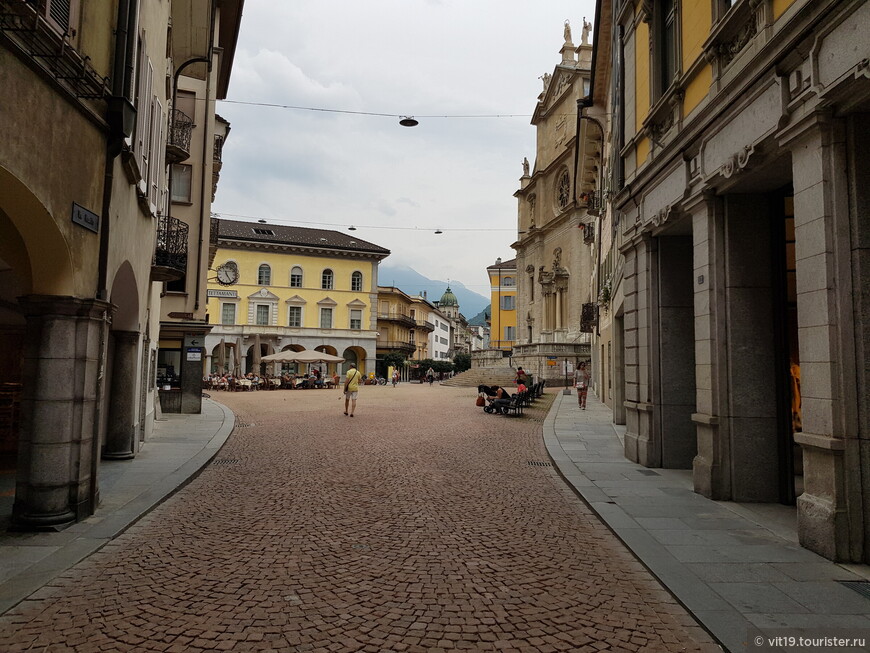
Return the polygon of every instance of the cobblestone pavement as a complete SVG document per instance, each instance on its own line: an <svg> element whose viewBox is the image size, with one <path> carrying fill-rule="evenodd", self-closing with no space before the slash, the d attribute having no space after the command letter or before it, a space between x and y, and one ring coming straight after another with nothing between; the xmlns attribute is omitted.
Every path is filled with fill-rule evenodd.
<svg viewBox="0 0 870 653"><path fill-rule="evenodd" d="M398 387L362 387L356 416L344 417L340 390L280 391L215 395L237 414L237 430L213 462L195 480L116 539L0 618L0 651L369 651L684 651L719 650L708 636L579 500L547 464L540 429L552 395L518 418L489 415L474 406L473 389L402 384Z"/></svg>

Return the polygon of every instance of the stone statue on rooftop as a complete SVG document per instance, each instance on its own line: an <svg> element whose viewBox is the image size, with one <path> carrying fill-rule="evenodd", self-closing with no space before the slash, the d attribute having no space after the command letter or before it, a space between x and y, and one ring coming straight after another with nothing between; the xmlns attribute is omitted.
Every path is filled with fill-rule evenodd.
<svg viewBox="0 0 870 653"><path fill-rule="evenodd" d="M528 160L527 157L524 157L522 165L523 167L523 176L529 176L529 173L530 165Z"/></svg>
<svg viewBox="0 0 870 653"><path fill-rule="evenodd" d="M589 37L589 34L591 30L591 24L586 21L585 17L583 18L582 41L582 45L589 45L588 41Z"/></svg>
<svg viewBox="0 0 870 653"><path fill-rule="evenodd" d="M572 38L571 29L569 20L565 20L564 25L564 39L566 43L572 43Z"/></svg>

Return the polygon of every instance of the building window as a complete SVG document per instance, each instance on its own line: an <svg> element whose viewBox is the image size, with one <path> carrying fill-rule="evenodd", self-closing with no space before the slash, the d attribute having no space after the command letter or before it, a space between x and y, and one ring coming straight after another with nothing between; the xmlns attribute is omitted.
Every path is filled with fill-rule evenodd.
<svg viewBox="0 0 870 653"><path fill-rule="evenodd" d="M676 70L677 52L676 25L677 21L676 10L676 0L660 0L656 8L656 25L655 46L657 74L658 78L656 86L657 98L662 96L669 88L674 80Z"/></svg>
<svg viewBox="0 0 870 653"><path fill-rule="evenodd" d="M303 281L303 272L301 266L295 266L291 269L290 276L290 287L295 288L301 288Z"/></svg>
<svg viewBox="0 0 870 653"><path fill-rule="evenodd" d="M515 282L513 277L507 276L503 278L503 286L507 287L511 287L515 286Z"/></svg>
<svg viewBox="0 0 870 653"><path fill-rule="evenodd" d="M301 327L302 323L302 307L298 306L290 306L289 308L288 327Z"/></svg>
<svg viewBox="0 0 870 653"><path fill-rule="evenodd" d="M325 329L331 329L332 327L333 309L321 307L320 312L320 328Z"/></svg>
<svg viewBox="0 0 870 653"><path fill-rule="evenodd" d="M196 117L196 97L195 93L189 91L177 90L175 108L183 113L195 123Z"/></svg>
<svg viewBox="0 0 870 653"><path fill-rule="evenodd" d="M256 325L264 326L269 324L269 319L270 307L267 305L256 305Z"/></svg>
<svg viewBox="0 0 870 653"><path fill-rule="evenodd" d="M350 328L357 330L361 329L362 321L362 309L352 309L350 312Z"/></svg>
<svg viewBox="0 0 870 653"><path fill-rule="evenodd" d="M232 303L222 303L221 324L226 325L234 325L236 318L236 305Z"/></svg>
<svg viewBox="0 0 870 653"><path fill-rule="evenodd" d="M440 343L443 345L447 345L448 343L448 339L443 337L440 337Z"/></svg>
<svg viewBox="0 0 870 653"><path fill-rule="evenodd" d="M329 290L333 289L333 281L334 277L332 269L325 269L322 274L321 288L325 290Z"/></svg>
<svg viewBox="0 0 870 653"><path fill-rule="evenodd" d="M570 198L571 186L569 172L565 169L561 174L557 186L557 204L560 209L564 210L570 202Z"/></svg>
<svg viewBox="0 0 870 653"><path fill-rule="evenodd" d="M515 310L515 296L511 295L501 296L501 310Z"/></svg>
<svg viewBox="0 0 870 653"><path fill-rule="evenodd" d="M258 285L265 286L271 285L271 270L270 266L266 264L259 265L258 274Z"/></svg>
<svg viewBox="0 0 870 653"><path fill-rule="evenodd" d="M352 274L351 281L351 291L361 292L363 288L363 280L362 273L357 271Z"/></svg>
<svg viewBox="0 0 870 653"><path fill-rule="evenodd" d="M504 329L504 340L511 341L515 340L515 331L516 327L512 326L505 326Z"/></svg>
<svg viewBox="0 0 870 653"><path fill-rule="evenodd" d="M192 166L184 164L173 164L171 169L172 179L171 177L172 193L171 198L172 202L191 203Z"/></svg>

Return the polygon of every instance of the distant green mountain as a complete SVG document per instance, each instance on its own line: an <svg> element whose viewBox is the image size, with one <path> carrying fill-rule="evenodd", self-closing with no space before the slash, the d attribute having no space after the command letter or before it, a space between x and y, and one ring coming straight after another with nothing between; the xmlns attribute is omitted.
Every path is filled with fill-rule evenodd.
<svg viewBox="0 0 870 653"><path fill-rule="evenodd" d="M394 286L411 295L419 295L425 292L430 302L438 301L448 286L446 281L429 279L411 268L406 266L393 266L385 262L380 264L378 270L378 284L384 286ZM459 281L451 280L449 284L451 290L456 296L460 306L460 311L464 316L477 315L486 309L490 302L489 298L468 289Z"/></svg>
<svg viewBox="0 0 870 653"><path fill-rule="evenodd" d="M468 324L472 326L487 326L487 318L491 313L491 305L488 304L483 310L472 318L468 319Z"/></svg>

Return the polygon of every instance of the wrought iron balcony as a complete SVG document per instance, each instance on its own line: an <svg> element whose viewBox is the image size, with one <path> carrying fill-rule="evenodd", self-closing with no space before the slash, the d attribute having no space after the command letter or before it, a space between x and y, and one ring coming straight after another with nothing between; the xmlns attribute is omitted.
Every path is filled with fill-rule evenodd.
<svg viewBox="0 0 870 653"><path fill-rule="evenodd" d="M193 120L183 112L177 109L173 109L169 132L169 137L167 141L167 163L177 163L188 159L190 155L191 140L193 125Z"/></svg>
<svg viewBox="0 0 870 653"><path fill-rule="evenodd" d="M33 65L45 71L79 99L100 100L109 94L109 78L100 76L90 63L89 58L80 54L71 42L72 35L69 25L68 7L66 13L62 1L48 4L44 1L0 0L0 32L13 43L20 56L28 58Z"/></svg>
<svg viewBox="0 0 870 653"><path fill-rule="evenodd" d="M407 315L390 311L389 313L379 313L377 317L380 320L393 322L411 327L416 327L417 323L415 319Z"/></svg>
<svg viewBox="0 0 870 653"><path fill-rule="evenodd" d="M157 237L154 257L152 265L151 277L152 281L170 281L182 278L186 272L188 253L188 238L189 226L180 220L169 216L162 216L158 218Z"/></svg>

